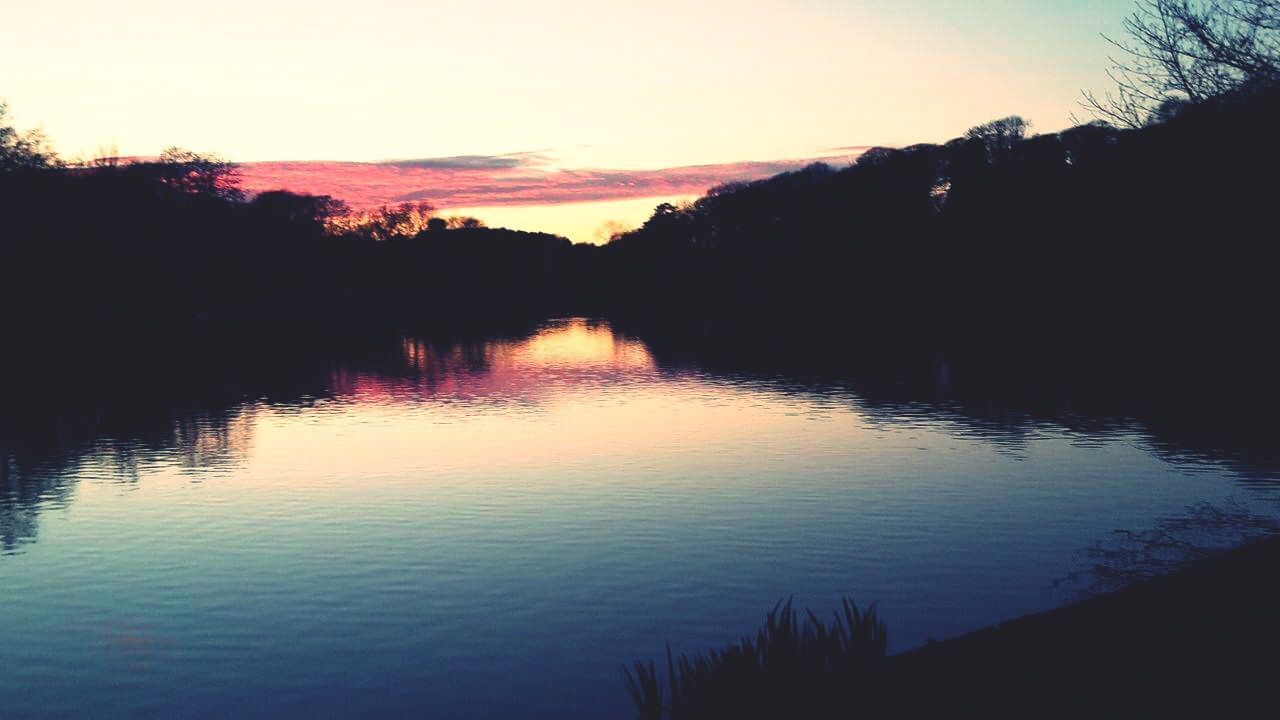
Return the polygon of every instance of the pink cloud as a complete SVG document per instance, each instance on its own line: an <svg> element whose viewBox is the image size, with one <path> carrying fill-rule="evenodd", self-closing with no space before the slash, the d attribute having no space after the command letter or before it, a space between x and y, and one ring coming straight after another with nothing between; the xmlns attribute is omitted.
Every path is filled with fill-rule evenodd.
<svg viewBox="0 0 1280 720"><path fill-rule="evenodd" d="M428 201L440 208L506 205L546 205L575 202L697 194L724 182L752 180L795 169L817 160L838 164L849 162L865 148L841 148L842 154L819 158L690 166L651 170L551 169L541 166L542 157L533 153L493 156L470 156L370 163L314 161L245 163L241 166L242 188L251 192L279 189L335 196L357 209L408 201Z"/></svg>

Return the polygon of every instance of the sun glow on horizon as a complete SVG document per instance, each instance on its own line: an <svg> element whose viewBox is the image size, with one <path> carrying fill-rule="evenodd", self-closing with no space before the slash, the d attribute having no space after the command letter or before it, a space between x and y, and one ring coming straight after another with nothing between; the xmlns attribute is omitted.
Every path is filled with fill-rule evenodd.
<svg viewBox="0 0 1280 720"><path fill-rule="evenodd" d="M638 228L652 216L654 208L663 203L677 205L697 199L697 194L632 198L627 199L539 205L503 206L487 206L441 209L441 215L456 215L476 217L492 227L503 227L517 230L546 232L566 237L577 243L603 244L611 238L607 234L614 230Z"/></svg>

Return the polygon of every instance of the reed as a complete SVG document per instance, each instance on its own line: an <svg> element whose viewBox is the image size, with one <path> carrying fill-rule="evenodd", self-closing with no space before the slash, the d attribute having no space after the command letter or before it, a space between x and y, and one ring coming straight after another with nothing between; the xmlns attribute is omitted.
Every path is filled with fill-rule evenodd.
<svg viewBox="0 0 1280 720"><path fill-rule="evenodd" d="M811 611L796 612L790 599L778 602L767 615L765 624L757 633L723 649L713 649L676 657L667 645L665 679L653 661L637 661L623 672L639 720L704 720L709 718L824 717L839 708L844 717L861 701L870 701L874 671L887 654L887 630L874 603L864 611L848 598L842 598L842 605L828 624Z"/></svg>

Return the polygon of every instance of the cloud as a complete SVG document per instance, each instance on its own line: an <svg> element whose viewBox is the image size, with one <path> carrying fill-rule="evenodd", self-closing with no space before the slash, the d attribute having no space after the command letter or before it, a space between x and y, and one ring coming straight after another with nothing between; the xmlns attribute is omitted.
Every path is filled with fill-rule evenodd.
<svg viewBox="0 0 1280 720"><path fill-rule="evenodd" d="M721 183L758 179L820 161L838 165L848 163L865 148L850 148L836 154L813 158L673 167L653 170L581 169L557 169L548 167L548 156L539 152L401 160L373 163L313 161L247 163L241 166L242 186L250 192L281 189L338 197L356 209L408 201L428 201L440 208L509 205L549 205L565 203L698 194Z"/></svg>
<svg viewBox="0 0 1280 720"><path fill-rule="evenodd" d="M446 170L491 170L512 169L546 162L549 158L542 152L522 152L499 155L471 155L435 158L408 159L387 161L376 164L389 167Z"/></svg>
<svg viewBox="0 0 1280 720"><path fill-rule="evenodd" d="M856 155L861 154L871 149L874 146L857 145L859 146L845 146L830 148L823 151L824 153L835 154L851 154Z"/></svg>

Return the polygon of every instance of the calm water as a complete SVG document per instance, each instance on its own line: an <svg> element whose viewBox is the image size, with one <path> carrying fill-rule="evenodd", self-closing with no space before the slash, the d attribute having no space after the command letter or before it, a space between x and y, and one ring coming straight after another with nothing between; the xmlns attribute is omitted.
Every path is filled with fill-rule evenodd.
<svg viewBox="0 0 1280 720"><path fill-rule="evenodd" d="M237 384L196 374L181 381L209 392L138 391L85 399L12 420L0 445L0 717L288 717L593 718L629 715L619 667L633 659L728 641L758 625L765 610L783 595L826 611L844 594L881 604L896 650L1050 606L1046 586L1072 569L1080 551L1118 528L1141 529L1206 499L1270 509L1272 467L1214 437L1201 444L1188 429L1143 422L1142 406L1095 412L1057 394L1020 405L960 388L962 371L935 357L920 380L724 369L616 332L607 324L568 319L500 338L455 343L400 338L356 360L339 358Z"/></svg>

